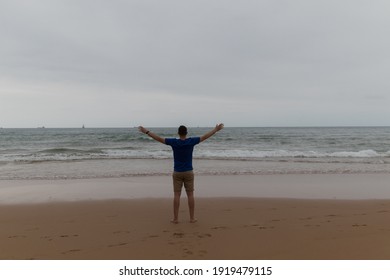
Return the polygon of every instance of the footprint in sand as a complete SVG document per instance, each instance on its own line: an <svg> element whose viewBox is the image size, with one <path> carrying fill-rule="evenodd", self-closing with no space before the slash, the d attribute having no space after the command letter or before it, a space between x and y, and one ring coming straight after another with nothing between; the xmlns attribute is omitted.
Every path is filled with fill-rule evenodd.
<svg viewBox="0 0 390 280"><path fill-rule="evenodd" d="M173 233L173 236L177 238L183 238L185 234L183 233Z"/></svg>
<svg viewBox="0 0 390 280"><path fill-rule="evenodd" d="M307 227L320 227L320 225L319 225L318 225L307 224L303 226Z"/></svg>
<svg viewBox="0 0 390 280"><path fill-rule="evenodd" d="M365 227L368 225L366 224L353 224L352 227Z"/></svg>
<svg viewBox="0 0 390 280"><path fill-rule="evenodd" d="M129 234L131 232L127 230L119 230L112 233L115 234L123 234L121 233L125 234Z"/></svg>
<svg viewBox="0 0 390 280"><path fill-rule="evenodd" d="M254 227L260 230L272 229L275 227L270 227L262 226L258 224L254 224L250 226L253 227Z"/></svg>
<svg viewBox="0 0 390 280"><path fill-rule="evenodd" d="M27 238L27 236L23 235L13 235L15 236L11 236L7 237L10 239L19 238Z"/></svg>
<svg viewBox="0 0 390 280"><path fill-rule="evenodd" d="M79 252L82 250L78 249L71 249L73 250L69 250L61 253L61 254L66 255L66 254Z"/></svg>
<svg viewBox="0 0 390 280"><path fill-rule="evenodd" d="M258 229L261 230L271 230L276 228L273 226L265 227L267 226L259 226Z"/></svg>
<svg viewBox="0 0 390 280"><path fill-rule="evenodd" d="M311 220L314 218L312 217L308 217L304 218L300 218L300 220Z"/></svg>
<svg viewBox="0 0 390 280"><path fill-rule="evenodd" d="M212 235L208 233L204 234L200 234L196 236L199 238L212 237Z"/></svg>
<svg viewBox="0 0 390 280"><path fill-rule="evenodd" d="M127 245L129 243L119 243L117 244L113 244L106 246L110 248L114 247L118 247Z"/></svg>
<svg viewBox="0 0 390 280"><path fill-rule="evenodd" d="M39 238L44 239L48 241L52 241L53 239L52 240L51 236L43 236Z"/></svg>
<svg viewBox="0 0 390 280"><path fill-rule="evenodd" d="M193 255L194 253L190 250L186 248L183 249L183 250L185 254L184 258L187 254L187 257L189 255Z"/></svg>
<svg viewBox="0 0 390 280"><path fill-rule="evenodd" d="M59 237L63 238L76 237L80 236L78 234L74 234L72 235L62 235Z"/></svg>
<svg viewBox="0 0 390 280"><path fill-rule="evenodd" d="M216 227L215 227L210 228L214 230L227 229L227 227L223 226L218 226Z"/></svg>

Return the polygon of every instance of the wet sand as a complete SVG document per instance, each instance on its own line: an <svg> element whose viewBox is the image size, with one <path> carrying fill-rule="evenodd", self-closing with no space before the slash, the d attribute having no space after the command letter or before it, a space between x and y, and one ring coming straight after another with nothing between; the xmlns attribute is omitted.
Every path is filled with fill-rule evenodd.
<svg viewBox="0 0 390 280"><path fill-rule="evenodd" d="M390 259L390 189L388 185L390 174L300 174L294 175L253 175L195 176L196 215L198 222L194 224L188 222L188 210L186 198L182 197L180 212L180 223L176 225L170 223L172 216L172 184L170 176L154 176L119 178L75 180L42 180L0 181L0 259L191 259Z"/></svg>
<svg viewBox="0 0 390 280"><path fill-rule="evenodd" d="M7 205L0 206L0 259L76 259L185 259L322 259L390 259L390 200L339 200L240 198L197 198L196 210L198 222L193 224L188 222L188 211L185 198L181 200L180 224L171 224L172 200L165 198L159 199L149 198L147 199L84 201Z"/></svg>

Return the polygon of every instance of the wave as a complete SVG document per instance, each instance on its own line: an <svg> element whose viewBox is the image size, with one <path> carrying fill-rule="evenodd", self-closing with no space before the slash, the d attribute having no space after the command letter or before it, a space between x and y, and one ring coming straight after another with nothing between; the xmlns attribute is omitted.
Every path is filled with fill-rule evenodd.
<svg viewBox="0 0 390 280"><path fill-rule="evenodd" d="M373 150L365 150L354 152L350 151L330 152L304 151L298 151L276 150L267 151L245 150L221 150L219 151L202 151L198 153L198 157L203 158L238 158L236 159L245 158L251 159L276 158L373 158L390 157L390 151L382 153L377 152Z"/></svg>
<svg viewBox="0 0 390 280"><path fill-rule="evenodd" d="M79 149L63 148L55 148L51 149L47 149L39 151L35 154L73 154L78 153L83 154L100 153L104 152L100 149L93 149L83 150Z"/></svg>
<svg viewBox="0 0 390 280"><path fill-rule="evenodd" d="M171 171L165 172L149 172L145 171L145 172L110 173L100 173L96 172L95 174L72 173L66 174L11 174L13 175L5 174L0 174L0 181L3 180L61 180L84 179L93 179L116 178L146 177L155 176L171 176L172 172ZM196 175L205 175L222 176L231 175L235 176L244 175L318 175L337 174L341 175L352 174L390 174L390 170L289 170L285 171L281 170L260 171L262 170L254 171L213 171L211 170L207 171L203 170L201 171L196 171Z"/></svg>
<svg viewBox="0 0 390 280"><path fill-rule="evenodd" d="M172 151L169 149L162 150L157 148L153 150L145 150L135 147L128 147L96 148L86 149L64 148L56 148L46 149L31 153L17 153L0 155L0 162L31 162L54 161L93 160L94 159L168 159L172 158ZM299 151L277 150L262 151L258 150L232 149L201 149L195 150L194 159L211 159L234 160L265 160L272 159L281 160L288 159L292 160L307 159L322 159L327 160L340 158L343 159L367 159L390 158L390 151L384 152L378 152L373 150L325 152L313 151Z"/></svg>

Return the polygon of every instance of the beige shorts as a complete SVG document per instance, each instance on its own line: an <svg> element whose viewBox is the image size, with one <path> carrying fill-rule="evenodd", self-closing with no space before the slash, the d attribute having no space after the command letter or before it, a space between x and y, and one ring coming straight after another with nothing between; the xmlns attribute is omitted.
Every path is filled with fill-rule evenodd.
<svg viewBox="0 0 390 280"><path fill-rule="evenodd" d="M184 185L186 192L189 192L194 191L194 175L193 171L188 171L184 172L174 172L172 176L173 178L173 184L174 192L181 192L183 185Z"/></svg>

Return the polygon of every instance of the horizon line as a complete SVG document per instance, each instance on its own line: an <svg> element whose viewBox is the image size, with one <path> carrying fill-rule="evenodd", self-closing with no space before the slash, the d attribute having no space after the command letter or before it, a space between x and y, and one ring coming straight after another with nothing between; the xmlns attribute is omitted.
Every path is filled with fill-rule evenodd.
<svg viewBox="0 0 390 280"><path fill-rule="evenodd" d="M304 125L300 126L296 125L288 126L226 126L225 124L225 128L355 128L384 127L390 127L390 125L317 125L319 126L311 125ZM138 128L138 126L95 126L87 127L89 126L82 127L78 126L78 127L69 126L59 127L53 127L40 126L36 127L0 127L0 129L92 129L115 128L126 128L131 129ZM179 126L144 126L151 128L176 128ZM215 126L187 126L190 128L210 128Z"/></svg>

